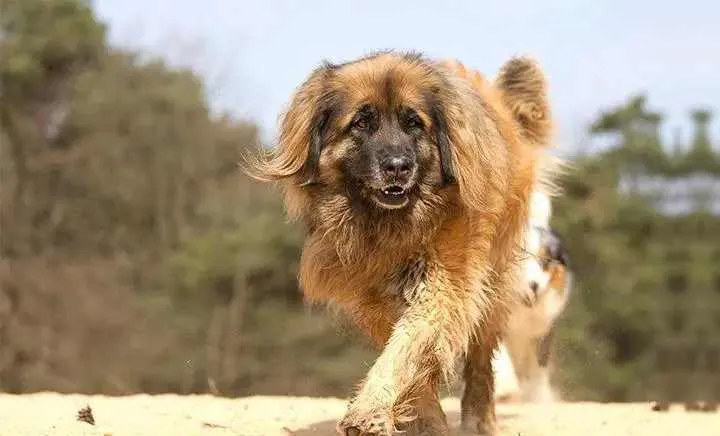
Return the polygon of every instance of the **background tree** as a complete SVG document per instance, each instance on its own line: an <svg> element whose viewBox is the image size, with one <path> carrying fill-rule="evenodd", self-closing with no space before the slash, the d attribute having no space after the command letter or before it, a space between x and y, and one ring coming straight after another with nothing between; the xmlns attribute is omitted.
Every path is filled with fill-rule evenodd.
<svg viewBox="0 0 720 436"><path fill-rule="evenodd" d="M700 194L719 211L718 179L703 176L715 158L707 130L708 112L693 112L696 132L692 145L681 147L688 153L671 150L659 141L660 115L645 110L645 98L634 97L627 104L601 114L591 128L593 134L615 134L615 145L604 152L576 161L576 169L563 181L567 193L556 202L554 223L569 245L577 278L576 289L558 346L561 362L558 379L570 397L620 401L651 399L661 395L674 400L683 400L698 388L697 380L714 380L710 368L687 370L696 353L718 351L701 338L719 332L720 295L709 278L716 271L717 245L712 235L720 235L720 217L703 208L695 200Z"/></svg>

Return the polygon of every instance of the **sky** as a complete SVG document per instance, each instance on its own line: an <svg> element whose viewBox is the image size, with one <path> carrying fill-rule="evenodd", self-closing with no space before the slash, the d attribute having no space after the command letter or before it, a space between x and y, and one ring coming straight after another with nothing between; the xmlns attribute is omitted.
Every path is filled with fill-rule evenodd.
<svg viewBox="0 0 720 436"><path fill-rule="evenodd" d="M635 93L646 92L649 106L667 115L663 135L671 139L679 126L686 137L691 134L688 111L699 106L715 109L719 113L710 133L720 139L720 2L709 0L542 0L516 0L509 2L478 0L366 0L362 1L338 0L93 0L97 13L109 27L111 44L140 49L165 57L174 63L191 66L206 79L212 106L258 122L266 139L273 139L277 118L297 86L323 60L343 62L380 49L414 49L433 57L452 57L492 77L508 58L522 53L536 57L548 75L553 108L558 124L557 147L570 151L583 142L587 125L601 110L620 104Z"/></svg>

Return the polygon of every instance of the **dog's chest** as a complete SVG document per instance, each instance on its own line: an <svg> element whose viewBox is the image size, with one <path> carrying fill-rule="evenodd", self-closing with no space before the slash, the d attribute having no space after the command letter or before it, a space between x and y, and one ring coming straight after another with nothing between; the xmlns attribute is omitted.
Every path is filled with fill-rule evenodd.
<svg viewBox="0 0 720 436"><path fill-rule="evenodd" d="M419 256L418 257L410 259L396 267L389 275L385 286L379 287L379 291L388 298L401 301L405 304L407 304L416 299L421 291L425 282L428 268L428 263L425 257Z"/></svg>

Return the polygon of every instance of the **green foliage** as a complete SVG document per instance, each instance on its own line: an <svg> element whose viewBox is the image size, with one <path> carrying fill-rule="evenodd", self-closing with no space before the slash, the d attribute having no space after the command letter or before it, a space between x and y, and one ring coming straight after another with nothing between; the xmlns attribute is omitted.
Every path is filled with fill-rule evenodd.
<svg viewBox="0 0 720 436"><path fill-rule="evenodd" d="M660 349L698 336L690 324L697 321L706 329L705 334L717 336L720 326L715 321L720 308L720 296L709 279L717 263L710 255L716 243L712 235L720 234L720 218L696 208L681 216L664 215L655 207L668 202L675 206L683 199L666 197L667 187L651 192L641 189L648 176L689 189L688 196L698 194L690 186L690 177L714 172L708 164L715 159L706 130L709 112L693 112L697 133L686 154L673 154L655 137L656 144L647 143L653 152L638 152L639 137L660 127L647 128L647 121L660 119L645 110L645 98L632 98L628 104L600 115L593 127L594 134L618 134L619 142L607 152L575 161L573 171L564 179L565 194L555 203L553 224L562 234L571 254L576 281L570 307L563 320L556 351L559 357L557 380L570 398L623 401L656 399L663 395L675 400L685 400L689 392L667 391L669 385L658 365ZM689 290L679 298L672 290L680 279ZM678 317L689 324L677 330L675 324ZM690 379L680 377L680 385L690 386ZM620 185L621 178L629 182L624 191ZM694 159L699 150L703 151L702 159ZM664 374L672 379L675 374Z"/></svg>
<svg viewBox="0 0 720 436"><path fill-rule="evenodd" d="M261 273L262 272L275 273L282 269L295 268L299 254L299 232L293 232L278 225L282 220L282 214L262 210L257 214L231 228L214 228L203 234L194 235L183 241L168 261L171 274L177 281L178 290L188 291L208 288L218 281L234 278L240 271Z"/></svg>
<svg viewBox="0 0 720 436"><path fill-rule="evenodd" d="M101 54L104 48L105 27L96 20L88 2L75 0L0 0L0 32L2 39L0 46L0 79L4 89L3 99L8 99L17 102L26 102L28 98L35 98L44 93L49 85L54 83L94 60Z"/></svg>

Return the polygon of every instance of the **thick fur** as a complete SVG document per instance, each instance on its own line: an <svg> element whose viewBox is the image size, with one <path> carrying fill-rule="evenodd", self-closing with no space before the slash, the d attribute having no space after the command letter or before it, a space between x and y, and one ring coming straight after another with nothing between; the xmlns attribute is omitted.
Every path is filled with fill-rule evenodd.
<svg viewBox="0 0 720 436"><path fill-rule="evenodd" d="M532 197L530 223L526 236L526 249L529 255L524 261L525 281L521 283L521 292L526 293L526 298L512 310L503 338L500 351L493 362L498 386L496 393L497 398L536 402L552 401L554 396L550 383L550 361L552 340L557 320L567 305L572 286L568 255L560 239L550 226L552 212L550 196L543 192L535 192Z"/></svg>
<svg viewBox="0 0 720 436"><path fill-rule="evenodd" d="M450 375L456 358L465 357L466 390L462 401L463 425L474 434L494 434L495 422L491 360L517 289L522 243L532 188L549 180L542 153L551 136L551 117L542 70L527 57L509 60L494 83L456 62L437 62L416 54L384 52L341 65L324 64L299 87L281 123L277 150L254 162L250 171L257 179L281 181L289 216L304 221L307 231L298 280L307 300L338 305L383 351L361 384L337 428L346 434L391 434L398 429L413 434L447 435L445 418L438 401L438 385ZM356 121L368 105L387 119L387 144L410 141L404 149L417 165L405 207L393 210L374 204L377 167L363 163L371 153L380 136L363 136L355 130L367 129L368 121ZM395 127L407 110L416 115L412 135ZM371 124L380 118L368 118Z"/></svg>

